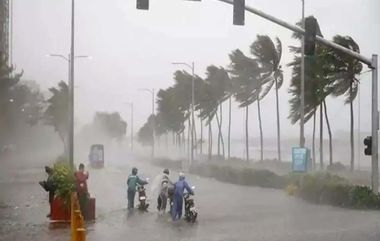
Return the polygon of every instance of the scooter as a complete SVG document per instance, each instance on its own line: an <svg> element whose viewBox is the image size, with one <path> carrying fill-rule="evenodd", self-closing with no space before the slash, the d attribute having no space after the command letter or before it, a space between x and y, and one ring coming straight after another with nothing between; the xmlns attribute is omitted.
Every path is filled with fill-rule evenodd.
<svg viewBox="0 0 380 241"><path fill-rule="evenodd" d="M137 188L138 195L139 201L138 210L147 212L148 211L149 203L147 203L146 190L144 186L145 185L138 185ZM147 180L148 181L149 181L148 177Z"/></svg>
<svg viewBox="0 0 380 241"><path fill-rule="evenodd" d="M198 211L195 206L194 200L191 196L190 193L184 193L184 197L185 213L185 219L186 221L191 223L195 223L198 215ZM191 188L194 189L194 187Z"/></svg>

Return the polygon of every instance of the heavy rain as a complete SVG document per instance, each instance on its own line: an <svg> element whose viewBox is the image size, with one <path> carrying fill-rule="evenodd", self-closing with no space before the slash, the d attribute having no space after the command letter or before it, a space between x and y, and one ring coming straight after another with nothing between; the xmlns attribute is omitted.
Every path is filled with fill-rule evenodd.
<svg viewBox="0 0 380 241"><path fill-rule="evenodd" d="M380 2L376 0L336 0L332 1L288 0L215 0L69 0L62 1L24 0L0 0L0 241L84 241L132 240L215 241L337 241L380 241L380 202L378 168L378 54L380 50Z"/></svg>

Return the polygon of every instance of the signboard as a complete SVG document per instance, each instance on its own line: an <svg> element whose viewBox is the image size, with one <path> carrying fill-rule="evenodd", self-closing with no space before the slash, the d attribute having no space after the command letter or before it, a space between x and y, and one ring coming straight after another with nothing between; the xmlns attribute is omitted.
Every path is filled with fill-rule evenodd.
<svg viewBox="0 0 380 241"><path fill-rule="evenodd" d="M293 172L307 172L310 163L309 160L310 160L309 155L309 151L307 148L293 147L292 150L292 168Z"/></svg>

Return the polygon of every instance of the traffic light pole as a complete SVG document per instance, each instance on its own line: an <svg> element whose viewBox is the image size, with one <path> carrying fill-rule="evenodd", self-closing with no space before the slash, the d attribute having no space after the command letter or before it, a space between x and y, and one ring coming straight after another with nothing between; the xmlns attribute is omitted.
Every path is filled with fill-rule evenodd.
<svg viewBox="0 0 380 241"><path fill-rule="evenodd" d="M372 189L376 194L378 191L378 182L379 177L378 170L378 135L379 123L378 100L378 56L374 54L373 56L372 54L372 66L374 67L372 70L372 149L372 154L371 158L372 170L371 181Z"/></svg>
<svg viewBox="0 0 380 241"><path fill-rule="evenodd" d="M372 69L372 135L372 172L371 179L372 189L376 194L378 191L378 129L379 116L378 109L378 56L373 54L372 58L368 58L356 52L346 48L331 41L327 40L320 36L316 36L316 41L324 45L340 51L351 56L368 65L368 67ZM245 5L245 10L268 20L292 31L305 35L305 30L295 25L293 25L274 17L254 8ZM233 0L217 0L226 3L233 5Z"/></svg>

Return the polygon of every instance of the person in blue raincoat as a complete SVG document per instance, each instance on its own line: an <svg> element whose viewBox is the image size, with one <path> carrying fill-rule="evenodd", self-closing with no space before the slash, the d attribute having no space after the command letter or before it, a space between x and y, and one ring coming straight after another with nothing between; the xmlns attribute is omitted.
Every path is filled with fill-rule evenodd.
<svg viewBox="0 0 380 241"><path fill-rule="evenodd" d="M134 207L134 202L136 190L137 185L144 185L148 184L148 182L140 179L137 175L138 171L138 169L134 167L132 170L131 176L130 174L127 181L128 189L127 193L128 199L128 210L132 210Z"/></svg>
<svg viewBox="0 0 380 241"><path fill-rule="evenodd" d="M181 218L182 214L183 206L183 196L185 188L186 190L186 191L193 195L193 191L185 180L185 176L184 173L180 173L179 177L179 181L177 181L174 185L174 195L172 213L171 212L173 221L175 221Z"/></svg>

